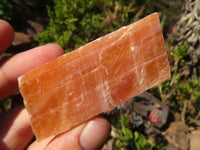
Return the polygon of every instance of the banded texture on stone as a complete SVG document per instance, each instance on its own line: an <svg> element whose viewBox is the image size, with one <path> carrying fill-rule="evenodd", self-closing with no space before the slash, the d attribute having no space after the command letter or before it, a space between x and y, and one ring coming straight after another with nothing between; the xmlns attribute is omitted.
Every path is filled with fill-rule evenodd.
<svg viewBox="0 0 200 150"><path fill-rule="evenodd" d="M116 31L98 39L60 57L18 78L21 93L24 99L24 103L30 116L32 127L37 139L40 140L52 135L56 135L68 130L102 112L105 112L109 110L148 89L170 77L170 70L164 42L158 14L154 13L130 25L123 27Z"/></svg>

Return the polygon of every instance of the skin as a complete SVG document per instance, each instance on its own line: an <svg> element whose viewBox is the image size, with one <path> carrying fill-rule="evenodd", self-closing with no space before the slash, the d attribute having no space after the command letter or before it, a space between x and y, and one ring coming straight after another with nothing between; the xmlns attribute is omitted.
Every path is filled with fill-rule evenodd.
<svg viewBox="0 0 200 150"><path fill-rule="evenodd" d="M30 145L30 141L34 138L34 134L32 131L30 121L26 110L23 106L19 106L14 108L0 118L0 146L1 150L21 150L25 149L32 150L55 150L53 149L62 150L95 150L101 147L110 134L111 128L110 123L105 119L99 116L97 116L86 122L70 130L55 137L51 137L39 142L33 141ZM55 44L48 44L43 46L37 47L27 51L18 54L0 62L0 100L10 96L18 92L18 85L17 78L21 75L41 65L58 57L64 53L63 49L59 45ZM0 55L9 47L13 40L14 36L14 31L10 24L0 19Z"/></svg>

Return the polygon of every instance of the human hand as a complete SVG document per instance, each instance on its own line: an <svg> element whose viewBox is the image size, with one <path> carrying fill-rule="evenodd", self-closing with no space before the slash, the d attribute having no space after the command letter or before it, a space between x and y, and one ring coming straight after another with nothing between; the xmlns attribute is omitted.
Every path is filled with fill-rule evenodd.
<svg viewBox="0 0 200 150"><path fill-rule="evenodd" d="M30 144L30 141L33 139L34 135L32 131L30 121L26 110L23 106L19 106L14 108L0 118L0 150L21 150L25 149L32 150L43 150L41 149L50 150L95 150L101 147L101 146L110 134L110 126L109 122L105 119L101 117L97 116L86 122L72 129L53 138L48 138L40 142L34 141ZM37 47L27 51L18 54L9 58L0 63L0 100L14 94L18 91L18 87L17 78L21 75L47 62L56 58L64 53L63 49L57 44L48 44L43 46ZM9 47L13 40L14 36L14 29L6 22L0 19L0 55Z"/></svg>

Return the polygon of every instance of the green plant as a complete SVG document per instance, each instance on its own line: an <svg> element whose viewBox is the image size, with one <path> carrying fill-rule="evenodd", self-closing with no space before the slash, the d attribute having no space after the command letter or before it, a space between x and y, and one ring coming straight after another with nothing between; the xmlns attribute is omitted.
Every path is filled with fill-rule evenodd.
<svg viewBox="0 0 200 150"><path fill-rule="evenodd" d="M47 6L48 13L50 20L49 24L46 29L43 33L38 33L37 40L40 44L44 44L50 42L54 42L59 44L66 49L71 50L97 38L106 34L107 33L112 31L114 27L118 28L120 26L116 23L113 23L112 17L110 13L111 9L110 7L113 7L112 10L114 13L114 5L115 5L113 1L93 0L84 0L86 1L77 0L73 1L69 0L54 0L54 7ZM114 26L110 27L110 25L111 24Z"/></svg>
<svg viewBox="0 0 200 150"><path fill-rule="evenodd" d="M146 139L146 138L143 134L136 131L133 131L132 127L131 129L130 119L129 115L125 114L121 115L116 115L111 122L112 122L112 124L116 129L115 134L112 135L112 136L115 140L115 145L114 149L119 150L117 149L121 149L130 150L128 149L137 150L164 150L163 145L161 144L156 144L151 141Z"/></svg>
<svg viewBox="0 0 200 150"><path fill-rule="evenodd" d="M173 49L171 50L172 54L174 57L174 59L175 61L179 59L180 61L180 59L184 59L188 54L189 56L188 47L185 45L180 45L177 49Z"/></svg>
<svg viewBox="0 0 200 150"><path fill-rule="evenodd" d="M129 122L129 120L130 120L128 116L122 115L121 116L119 119L121 126L121 128L118 128L117 132L116 130L117 136L118 134L117 140L116 142L119 147L132 148L133 150L134 146L132 142L134 141L133 140L133 136L132 132L127 126Z"/></svg>
<svg viewBox="0 0 200 150"><path fill-rule="evenodd" d="M0 3L0 18L5 20L10 21L11 19L12 11L11 10L13 6L12 5L10 0L1 0Z"/></svg>
<svg viewBox="0 0 200 150"><path fill-rule="evenodd" d="M149 5L152 2L149 0L141 0L143 1L135 0L128 0L124 1L118 0L111 0L107 1L103 0L84 0L86 1L78 0L73 1L69 0L54 0L54 6L47 6L47 8L49 19L49 23L45 30L37 35L37 40L39 44L45 44L50 42L54 42L60 44L63 48L67 50L67 51L72 50L85 44L95 39L113 31L125 25L127 25L155 11L153 8L155 6ZM163 15L162 20L163 27L164 25L166 15ZM158 11L159 9L155 10Z"/></svg>
<svg viewBox="0 0 200 150"><path fill-rule="evenodd" d="M134 133L134 142L137 150L164 150L164 148L162 144L156 144L151 141L146 139L146 137L142 134L136 131Z"/></svg>
<svg viewBox="0 0 200 150"><path fill-rule="evenodd" d="M178 99L182 100L182 104L184 100L186 100L190 101L190 105L189 103L186 105L190 106L188 108L189 113L190 111L190 117L194 118L200 110L200 106L199 108L200 102L200 82L199 80L195 80L191 79L186 82L182 82L179 84L175 94L174 93L174 97L176 94L176 99Z"/></svg>
<svg viewBox="0 0 200 150"><path fill-rule="evenodd" d="M8 99L0 100L0 115L4 114L5 113L11 108L11 102L12 104L11 99L12 98L6 98Z"/></svg>

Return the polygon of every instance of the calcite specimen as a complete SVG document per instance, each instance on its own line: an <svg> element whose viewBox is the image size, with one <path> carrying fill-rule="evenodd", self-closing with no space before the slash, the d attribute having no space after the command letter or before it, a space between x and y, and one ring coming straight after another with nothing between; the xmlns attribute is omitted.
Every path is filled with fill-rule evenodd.
<svg viewBox="0 0 200 150"><path fill-rule="evenodd" d="M32 71L27 73L19 78L19 85L21 93L24 99L24 103L30 116L32 127L37 139L40 140L52 135L56 135L65 131L85 121L102 112L105 112L109 110L148 89L170 77L170 70L161 28L158 14L154 13L128 26L123 27L116 31L98 39L86 45L64 55Z"/></svg>

